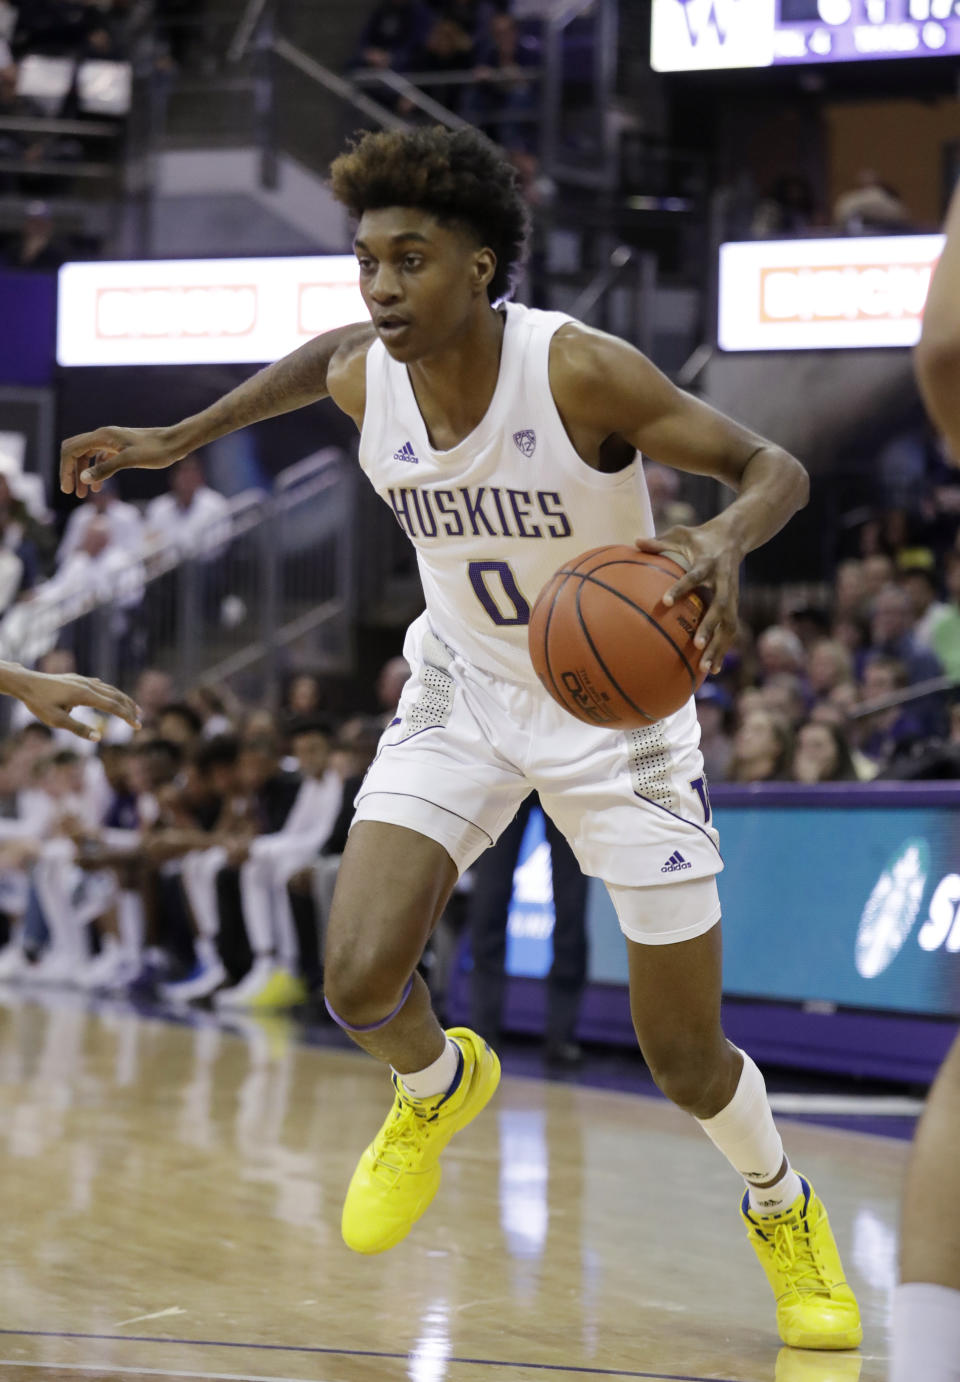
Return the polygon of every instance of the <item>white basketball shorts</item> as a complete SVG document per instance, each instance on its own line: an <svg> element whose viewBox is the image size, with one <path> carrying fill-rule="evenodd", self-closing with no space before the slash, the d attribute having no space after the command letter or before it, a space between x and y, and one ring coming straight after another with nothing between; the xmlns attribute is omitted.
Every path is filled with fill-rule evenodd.
<svg viewBox="0 0 960 1382"><path fill-rule="evenodd" d="M608 886L626 935L648 943L670 943L703 933L720 918L714 877L723 867L712 818L692 701L671 717L639 730L621 732L580 723L554 702L541 687L521 685L480 670L455 653L431 631L426 613L409 628L403 652L412 669L394 720L382 735L376 756L357 795L355 821L372 820L405 826L440 842L462 873L500 836L531 789L568 840L584 873L602 879ZM655 905L660 890L669 891L672 906ZM698 887L678 886L700 880Z"/></svg>

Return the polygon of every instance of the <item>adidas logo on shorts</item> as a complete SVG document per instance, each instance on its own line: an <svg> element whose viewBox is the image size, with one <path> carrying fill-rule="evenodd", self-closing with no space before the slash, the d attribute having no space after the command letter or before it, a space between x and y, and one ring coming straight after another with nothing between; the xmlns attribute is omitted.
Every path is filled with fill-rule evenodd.
<svg viewBox="0 0 960 1382"><path fill-rule="evenodd" d="M681 871L692 867L691 863L685 859L679 851L675 851L661 868L662 873Z"/></svg>

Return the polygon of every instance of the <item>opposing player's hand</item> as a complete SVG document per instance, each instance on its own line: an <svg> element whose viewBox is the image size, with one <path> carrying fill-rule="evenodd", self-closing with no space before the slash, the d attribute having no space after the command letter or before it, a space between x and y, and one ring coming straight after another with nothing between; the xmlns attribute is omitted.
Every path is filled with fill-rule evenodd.
<svg viewBox="0 0 960 1382"><path fill-rule="evenodd" d="M710 604L694 638L695 645L703 650L699 664L708 674L720 669L725 655L737 632L738 623L739 571L742 554L731 545L729 536L705 524L697 527L676 526L663 533L659 538L637 540L635 546L642 551L664 554L675 559L686 571L663 596L664 603L669 605L698 588L710 593Z"/></svg>
<svg viewBox="0 0 960 1382"><path fill-rule="evenodd" d="M141 718L139 709L133 700L114 687L99 680L73 674L55 675L24 670L22 684L15 692L35 718L53 728L65 728L84 739L96 741L100 736L98 730L73 718L69 712L78 706L88 706L107 715L117 716L136 729L140 728Z"/></svg>
<svg viewBox="0 0 960 1382"><path fill-rule="evenodd" d="M60 481L62 492L83 497L91 490L98 492L104 481L121 470L133 468L166 468L182 458L188 452L177 442L173 428L129 428L108 426L67 439L61 445Z"/></svg>

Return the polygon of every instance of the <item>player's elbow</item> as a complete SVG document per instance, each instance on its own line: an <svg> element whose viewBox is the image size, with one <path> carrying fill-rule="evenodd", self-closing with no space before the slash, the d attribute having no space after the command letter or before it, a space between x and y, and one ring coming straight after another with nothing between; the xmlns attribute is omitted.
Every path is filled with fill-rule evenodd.
<svg viewBox="0 0 960 1382"><path fill-rule="evenodd" d="M788 452L781 451L782 480L785 490L791 495L795 512L806 506L809 501L810 493L810 481L807 469L799 460Z"/></svg>
<svg viewBox="0 0 960 1382"><path fill-rule="evenodd" d="M795 463L797 492L797 509L805 508L809 501L811 487L809 474L805 466L793 457Z"/></svg>

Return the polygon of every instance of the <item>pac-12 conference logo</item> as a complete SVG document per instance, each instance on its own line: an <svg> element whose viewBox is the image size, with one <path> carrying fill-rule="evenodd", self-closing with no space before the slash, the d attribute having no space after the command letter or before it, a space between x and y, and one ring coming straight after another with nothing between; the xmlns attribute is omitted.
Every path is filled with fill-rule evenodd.
<svg viewBox="0 0 960 1382"><path fill-rule="evenodd" d="M858 972L866 979L875 978L887 968L899 952L910 934L918 915L929 871L929 847L923 838L907 840L888 863L874 887L862 912L856 943L855 960Z"/></svg>
<svg viewBox="0 0 960 1382"><path fill-rule="evenodd" d="M536 448L536 432L532 429L525 429L517 431L513 435L513 439L515 444L524 457L528 458L532 457Z"/></svg>
<svg viewBox="0 0 960 1382"><path fill-rule="evenodd" d="M766 66L772 64L774 55L775 0L653 0L651 60L654 69L660 71Z"/></svg>

